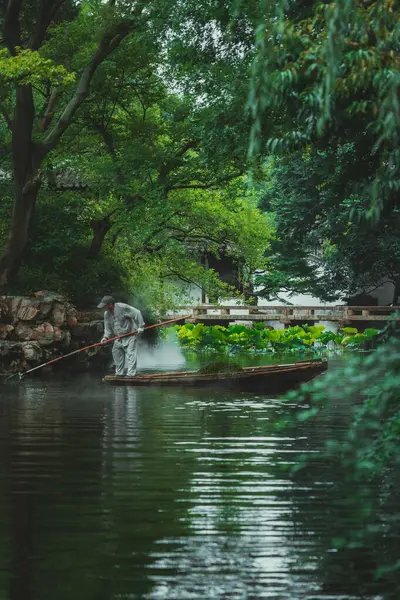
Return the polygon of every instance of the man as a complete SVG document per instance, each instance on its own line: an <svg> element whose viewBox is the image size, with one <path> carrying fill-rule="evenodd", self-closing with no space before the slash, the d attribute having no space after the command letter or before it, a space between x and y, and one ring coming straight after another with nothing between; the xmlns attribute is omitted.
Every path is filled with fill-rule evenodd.
<svg viewBox="0 0 400 600"><path fill-rule="evenodd" d="M113 297L109 296L104 296L97 308L106 308L104 315L104 335L101 341L104 345L111 338L136 331L137 335L127 336L115 341L113 345L112 353L115 366L115 375L121 377L135 377L137 365L137 351L138 335L142 333L144 329L144 321L141 313L138 309L123 303L116 303Z"/></svg>

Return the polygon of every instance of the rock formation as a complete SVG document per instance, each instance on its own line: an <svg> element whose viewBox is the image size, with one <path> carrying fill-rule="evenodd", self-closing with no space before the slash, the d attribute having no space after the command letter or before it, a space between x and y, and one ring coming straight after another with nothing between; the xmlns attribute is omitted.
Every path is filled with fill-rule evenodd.
<svg viewBox="0 0 400 600"><path fill-rule="evenodd" d="M58 294L44 290L36 293L31 297L0 297L0 374L21 372L83 346L98 342L102 336L103 328L102 313L90 314L91 322L78 322L78 314L75 308L64 298ZM78 361L80 368L88 368L92 357L82 355ZM107 359L108 351L100 349L100 354L94 362L103 364Z"/></svg>

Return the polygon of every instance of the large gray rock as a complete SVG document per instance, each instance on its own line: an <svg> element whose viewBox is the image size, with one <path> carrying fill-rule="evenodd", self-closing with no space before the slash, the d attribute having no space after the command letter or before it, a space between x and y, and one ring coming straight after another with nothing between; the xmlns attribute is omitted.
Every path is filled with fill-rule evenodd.
<svg viewBox="0 0 400 600"><path fill-rule="evenodd" d="M104 331L104 326L103 321L92 321L87 323L80 323L70 328L72 337L78 340L83 340L94 343L100 341Z"/></svg>
<svg viewBox="0 0 400 600"><path fill-rule="evenodd" d="M103 334L103 323L102 314L95 313L95 318L89 322L78 323L76 309L65 299L57 293L45 290L36 293L34 297L0 297L0 373L8 373L21 372L45 362L62 353L66 354L70 348L81 347L99 342ZM97 356L92 357L85 353L84 364L89 366ZM99 352L107 358L109 349Z"/></svg>
<svg viewBox="0 0 400 600"><path fill-rule="evenodd" d="M9 338L14 330L14 328L12 325L8 324L1 324L0 322L0 340L5 340Z"/></svg>
<svg viewBox="0 0 400 600"><path fill-rule="evenodd" d="M34 329L32 325L28 325L27 323L17 323L15 327L15 336L17 340L24 341L28 341L32 339L33 329Z"/></svg>
<svg viewBox="0 0 400 600"><path fill-rule="evenodd" d="M62 327L67 325L67 306L59 302L55 302L53 308L51 318L52 323L58 327Z"/></svg>
<svg viewBox="0 0 400 600"><path fill-rule="evenodd" d="M41 312L40 307L40 302L38 299L26 297L13 297L8 299L9 303L9 309L10 315L14 323L21 321L30 322L35 321Z"/></svg>
<svg viewBox="0 0 400 600"><path fill-rule="evenodd" d="M30 339L38 342L42 346L49 346L55 342L55 329L50 323L46 322L36 327L32 332L32 336Z"/></svg>
<svg viewBox="0 0 400 600"><path fill-rule="evenodd" d="M10 319L10 315L9 306L7 300L8 299L4 297L0 297L0 322L7 323Z"/></svg>
<svg viewBox="0 0 400 600"><path fill-rule="evenodd" d="M35 342L26 342L21 344L23 353L25 359L29 365L41 364L44 360L43 350L39 343Z"/></svg>
<svg viewBox="0 0 400 600"><path fill-rule="evenodd" d="M0 373L14 373L18 372L22 370L25 363L25 358L22 346L20 343L7 341L0 341Z"/></svg>
<svg viewBox="0 0 400 600"><path fill-rule="evenodd" d="M65 297L55 292L47 290L40 290L40 291L34 293L35 297L40 299L43 302L49 303L58 302L65 304L67 303L67 301Z"/></svg>
<svg viewBox="0 0 400 600"><path fill-rule="evenodd" d="M44 323L34 326L24 323L18 323L15 328L15 335L19 341L36 341L42 346L48 346L58 341L62 341L61 329L53 327L53 325L45 321Z"/></svg>
<svg viewBox="0 0 400 600"><path fill-rule="evenodd" d="M69 330L65 329L60 329L59 327L55 326L54 327L54 343L59 344L60 344L64 347L68 348L71 342L71 334Z"/></svg>

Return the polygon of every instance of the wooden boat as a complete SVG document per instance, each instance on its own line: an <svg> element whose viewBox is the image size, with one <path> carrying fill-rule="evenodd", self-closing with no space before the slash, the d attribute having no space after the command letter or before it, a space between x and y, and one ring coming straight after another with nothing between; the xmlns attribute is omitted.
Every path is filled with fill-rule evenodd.
<svg viewBox="0 0 400 600"><path fill-rule="evenodd" d="M140 386L182 386L186 387L219 386L247 391L270 392L268 391L278 392L292 388L303 382L308 381L320 373L327 369L327 360L321 359L320 360L302 361L290 364L260 366L254 367L246 367L236 372L225 372L206 374L194 371L169 372L149 374L140 374L133 378L113 376L105 376L103 381L110 384L117 385Z"/></svg>

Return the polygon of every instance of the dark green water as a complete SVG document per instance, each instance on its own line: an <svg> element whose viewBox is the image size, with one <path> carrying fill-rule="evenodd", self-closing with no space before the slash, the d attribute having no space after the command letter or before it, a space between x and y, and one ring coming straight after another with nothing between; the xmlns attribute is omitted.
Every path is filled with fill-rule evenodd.
<svg viewBox="0 0 400 600"><path fill-rule="evenodd" d="M371 566L368 562L350 563L332 548L331 503L335 473L320 481L316 470L291 479L279 466L292 461L299 448L316 454L324 438L342 429L350 417L350 408L338 402L313 429L305 425L290 435L277 433L274 426L284 412L279 399L219 392L105 387L97 378L84 377L65 380L29 381L0 388L0 600L14 600L320 600L379 598L369 586Z"/></svg>

